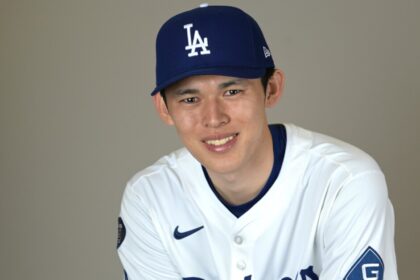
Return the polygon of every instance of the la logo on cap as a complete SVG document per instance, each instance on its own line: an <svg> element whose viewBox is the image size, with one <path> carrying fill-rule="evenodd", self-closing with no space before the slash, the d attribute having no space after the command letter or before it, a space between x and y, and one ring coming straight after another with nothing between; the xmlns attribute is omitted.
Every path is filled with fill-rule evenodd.
<svg viewBox="0 0 420 280"><path fill-rule="evenodd" d="M202 38L197 29L196 31L195 29L193 38L191 40L191 29L193 26L192 22L183 26L187 30L188 44L185 48L185 50L190 50L189 54L188 52L188 57L198 56L199 53L195 50L198 48L201 48L200 55L206 55L212 53L207 49L208 47L208 41L207 37Z"/></svg>

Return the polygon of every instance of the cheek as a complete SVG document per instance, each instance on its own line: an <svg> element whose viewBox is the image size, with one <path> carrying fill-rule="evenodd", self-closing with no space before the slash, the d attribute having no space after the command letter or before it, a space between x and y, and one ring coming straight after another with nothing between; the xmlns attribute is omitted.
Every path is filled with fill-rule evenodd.
<svg viewBox="0 0 420 280"><path fill-rule="evenodd" d="M239 103L241 104L235 104L235 106L230 106L230 111L232 116L236 116L237 120L240 121L250 123L257 121L262 117L265 115L265 110L264 106L261 102L260 100L245 100L241 102Z"/></svg>
<svg viewBox="0 0 420 280"><path fill-rule="evenodd" d="M175 126L179 134L183 134L188 133L194 129L197 125L199 122L199 114L196 113L192 111L188 111L186 112L175 112L172 117Z"/></svg>

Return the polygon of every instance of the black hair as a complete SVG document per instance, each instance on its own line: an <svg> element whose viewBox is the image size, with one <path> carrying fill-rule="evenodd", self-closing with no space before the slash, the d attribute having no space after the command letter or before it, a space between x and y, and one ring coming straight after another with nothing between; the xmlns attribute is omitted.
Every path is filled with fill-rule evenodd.
<svg viewBox="0 0 420 280"><path fill-rule="evenodd" d="M275 71L275 68L273 67L269 68L266 68L265 76L261 77L261 82L263 87L264 93L265 94L267 88L268 82L273 75Z"/></svg>
<svg viewBox="0 0 420 280"><path fill-rule="evenodd" d="M264 93L265 95L268 83L268 82L274 73L275 72L275 68L273 67L269 67L271 68L266 68L266 70L264 76L261 77L261 82L263 87ZM165 89L161 89L160 92L160 94L164 100L165 104L167 105L166 100Z"/></svg>

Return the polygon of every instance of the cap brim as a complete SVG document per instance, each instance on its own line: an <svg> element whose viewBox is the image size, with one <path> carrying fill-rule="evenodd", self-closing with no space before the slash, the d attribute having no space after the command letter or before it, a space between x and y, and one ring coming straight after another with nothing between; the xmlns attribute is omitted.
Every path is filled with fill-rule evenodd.
<svg viewBox="0 0 420 280"><path fill-rule="evenodd" d="M253 79L263 77L267 68L259 68L227 67L220 67L218 68L210 68L196 69L192 71L185 72L166 81L160 84L153 90L151 94L152 96L158 93L158 92L174 83L179 81L185 78L196 75L217 75L237 77L240 78Z"/></svg>

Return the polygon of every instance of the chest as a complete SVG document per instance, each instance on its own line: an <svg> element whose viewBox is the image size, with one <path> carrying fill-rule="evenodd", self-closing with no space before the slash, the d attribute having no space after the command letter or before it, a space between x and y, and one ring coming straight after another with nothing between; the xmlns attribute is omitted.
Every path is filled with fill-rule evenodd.
<svg viewBox="0 0 420 280"><path fill-rule="evenodd" d="M166 226L162 238L172 260L185 279L214 279L279 279L284 280L295 279L297 275L304 275L297 279L316 279L316 271L320 265L317 260L319 259L318 220L318 209L313 205L303 205L305 199L301 197L295 201L290 201L286 208L273 206L269 211L250 211L240 218L218 215L206 214L199 205L187 204L178 207L165 222Z"/></svg>

